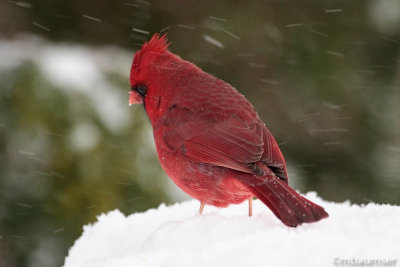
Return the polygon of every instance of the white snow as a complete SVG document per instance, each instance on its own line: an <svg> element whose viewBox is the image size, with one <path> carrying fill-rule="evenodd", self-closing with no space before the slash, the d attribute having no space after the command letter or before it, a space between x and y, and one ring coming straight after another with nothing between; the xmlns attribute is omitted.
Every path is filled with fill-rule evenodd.
<svg viewBox="0 0 400 267"><path fill-rule="evenodd" d="M395 266L400 259L400 232L398 228L400 224L400 207L370 203L362 206L352 205L348 202L340 203L327 202L317 197L315 193L307 193L306 197L324 206L330 215L328 219L294 228L285 227L259 200L254 201L254 217L247 217L247 203L232 205L225 209L206 206L203 215L198 214L199 203L193 200L168 206L162 205L158 208L126 216L117 210L99 216L97 223L85 226L82 236L76 241L65 260L65 267L94 267L171 266L175 267L184 266L236 266L244 267L249 266L350 266Z"/></svg>
<svg viewBox="0 0 400 267"><path fill-rule="evenodd" d="M218 40L206 34L204 34L203 37L205 40L206 41L215 46L219 48L224 48L224 44Z"/></svg>

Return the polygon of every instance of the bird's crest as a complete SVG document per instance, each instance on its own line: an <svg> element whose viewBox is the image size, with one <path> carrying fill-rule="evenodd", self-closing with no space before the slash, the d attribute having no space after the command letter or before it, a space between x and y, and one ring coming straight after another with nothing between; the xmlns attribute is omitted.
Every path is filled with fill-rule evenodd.
<svg viewBox="0 0 400 267"><path fill-rule="evenodd" d="M161 36L157 32L149 41L144 43L141 49L135 54L131 69L131 77L136 75L140 70L140 69L144 67L148 64L151 63L155 56L162 54L166 52L169 45L167 38L167 33Z"/></svg>

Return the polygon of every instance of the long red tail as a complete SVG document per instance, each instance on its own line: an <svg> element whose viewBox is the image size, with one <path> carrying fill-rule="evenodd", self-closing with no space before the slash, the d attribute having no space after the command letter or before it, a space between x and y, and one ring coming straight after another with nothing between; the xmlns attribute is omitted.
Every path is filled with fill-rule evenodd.
<svg viewBox="0 0 400 267"><path fill-rule="evenodd" d="M303 223L315 222L320 220L329 216L325 209L302 196L274 175L270 175L267 179L260 183L260 179L255 183L251 183L247 180L246 185L254 195L270 208L273 212L282 222L288 226L295 227Z"/></svg>

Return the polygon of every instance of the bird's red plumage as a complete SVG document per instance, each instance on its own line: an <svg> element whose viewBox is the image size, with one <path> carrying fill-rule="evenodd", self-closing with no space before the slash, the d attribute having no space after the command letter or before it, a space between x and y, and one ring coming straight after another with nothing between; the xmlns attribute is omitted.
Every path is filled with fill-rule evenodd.
<svg viewBox="0 0 400 267"><path fill-rule="evenodd" d="M169 52L165 35L161 37L156 34L135 56L132 66L130 80L132 88L139 84L144 84L147 89L146 95L139 95L135 90L131 91L131 99L143 98L144 106L151 121L158 155L162 166L171 179L188 194L204 203L222 207L242 202L254 195L266 204L282 222L290 226L295 226L304 222L313 222L328 216L324 209L301 196L288 186L288 177L284 158L275 140L250 103L235 89L227 83L204 72L194 65Z"/></svg>

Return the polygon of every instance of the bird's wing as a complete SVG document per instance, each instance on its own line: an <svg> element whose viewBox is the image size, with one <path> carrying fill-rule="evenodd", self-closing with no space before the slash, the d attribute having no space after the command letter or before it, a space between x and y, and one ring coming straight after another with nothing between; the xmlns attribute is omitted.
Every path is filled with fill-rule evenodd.
<svg viewBox="0 0 400 267"><path fill-rule="evenodd" d="M172 149L182 154L189 159L198 162L219 166L250 173L256 173L260 171L255 163L262 158L264 150L264 141L263 124L259 121L248 123L244 122L234 115L219 121L215 121L215 116L211 116L206 114L197 115L189 109L175 106L168 110L163 119L164 129L164 139L167 145Z"/></svg>

